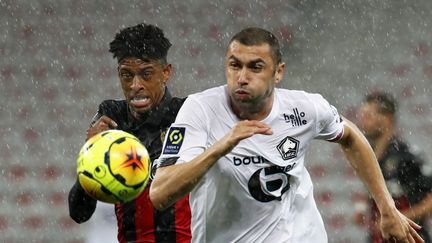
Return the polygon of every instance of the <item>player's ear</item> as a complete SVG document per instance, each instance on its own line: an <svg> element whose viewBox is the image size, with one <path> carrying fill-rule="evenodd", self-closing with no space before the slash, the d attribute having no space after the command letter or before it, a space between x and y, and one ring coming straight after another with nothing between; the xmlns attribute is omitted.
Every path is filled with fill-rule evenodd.
<svg viewBox="0 0 432 243"><path fill-rule="evenodd" d="M275 83L277 84L282 80L284 73L285 67L285 63L280 63L276 66L275 75Z"/></svg>
<svg viewBox="0 0 432 243"><path fill-rule="evenodd" d="M166 64L163 69L163 79L165 84L168 81L172 74L172 70L173 70L172 64Z"/></svg>

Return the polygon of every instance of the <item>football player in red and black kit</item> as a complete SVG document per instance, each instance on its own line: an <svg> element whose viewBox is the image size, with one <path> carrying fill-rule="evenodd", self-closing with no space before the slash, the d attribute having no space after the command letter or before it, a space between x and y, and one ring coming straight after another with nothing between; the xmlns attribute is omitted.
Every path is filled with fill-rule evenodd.
<svg viewBox="0 0 432 243"><path fill-rule="evenodd" d="M396 206L404 215L413 220L423 227L419 232L426 243L432 242L427 230L426 219L432 215L432 184L430 176L423 173L421 169L423 162L420 158L411 152L407 144L399 137L395 133L395 117L397 105L394 97L387 93L381 92L376 92L366 95L364 101L360 109L360 126L371 144L378 159L385 180L388 188L395 202ZM363 219L364 215L360 211L356 212L355 218L357 223L366 224L369 229L369 238L368 242L375 243L380 243L385 242L382 238L379 228L379 213L375 204L371 200L369 203L370 209L367 217ZM368 208L362 205L363 210Z"/></svg>
<svg viewBox="0 0 432 243"><path fill-rule="evenodd" d="M184 99L170 96L166 84L172 72L172 65L167 62L167 52L171 45L161 29L155 26L146 24L139 24L121 30L110 44L110 51L118 61L118 73L125 100L106 100L102 102L87 132L87 139L102 131L109 129L118 129L128 132L137 136L147 149L152 162L158 158L161 152L164 133L174 120L178 111L183 103ZM163 211L155 210L149 199L149 190L151 181L136 200L127 203L114 205L118 224L118 242L190 242L191 237L190 228L190 211L188 197L184 197L171 207ZM77 181L73 186L69 194L69 210L71 218L78 223L83 223L91 217L95 210L97 201L85 193L83 189Z"/></svg>

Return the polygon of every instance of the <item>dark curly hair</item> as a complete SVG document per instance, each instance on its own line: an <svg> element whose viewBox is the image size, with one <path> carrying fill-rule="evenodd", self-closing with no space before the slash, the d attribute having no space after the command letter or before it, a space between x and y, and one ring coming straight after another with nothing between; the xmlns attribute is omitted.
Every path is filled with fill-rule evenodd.
<svg viewBox="0 0 432 243"><path fill-rule="evenodd" d="M117 60L119 62L128 57L134 57L142 59L155 59L165 63L167 62L167 54L171 44L169 40L164 35L163 30L153 25L142 23L137 25L125 28L121 30L116 35L114 39L110 44L110 48L109 50Z"/></svg>

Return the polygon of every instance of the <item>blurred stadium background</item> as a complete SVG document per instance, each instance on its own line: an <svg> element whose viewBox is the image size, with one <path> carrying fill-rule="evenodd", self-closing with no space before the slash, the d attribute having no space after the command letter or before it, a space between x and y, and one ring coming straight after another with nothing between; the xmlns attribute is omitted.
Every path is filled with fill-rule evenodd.
<svg viewBox="0 0 432 243"><path fill-rule="evenodd" d="M383 88L398 97L400 104L399 131L422 155L428 163L425 169L432 170L432 107L431 103L432 71L432 17L432 0L382 0L353 1L285 0L247 1L243 2L224 0L207 1L191 0L180 1L148 0L144 1L84 0L62 1L46 0L33 1L23 0L0 0L0 140L0 242L64 242L75 243L86 242L94 233L92 226L98 217L83 225L76 224L68 217L67 194L75 179L75 158L84 140L87 127L100 102L108 98L123 98L116 75L116 63L108 52L108 44L120 28L142 22L154 23L163 29L173 44L169 57L176 70L170 85L173 95L182 96L224 83L223 58L226 44L232 34L247 26L259 26L273 31L281 40L288 69L282 87L321 93L346 116L354 120L357 107L366 92ZM317 141L308 155L308 165L315 184L315 195L327 227L330 242L346 243L363 242L365 230L351 223L353 204L365 195L362 186L336 146ZM107 235L109 231L102 231L101 235ZM115 219L109 218L114 225Z"/></svg>

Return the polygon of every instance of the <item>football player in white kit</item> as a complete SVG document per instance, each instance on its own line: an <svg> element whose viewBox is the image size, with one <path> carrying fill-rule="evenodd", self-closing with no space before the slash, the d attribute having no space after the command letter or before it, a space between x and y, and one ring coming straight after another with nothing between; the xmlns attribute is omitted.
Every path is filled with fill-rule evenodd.
<svg viewBox="0 0 432 243"><path fill-rule="evenodd" d="M156 209L163 209L190 192L190 201L192 213L192 242L290 242L313 243L328 242L323 222L314 201L312 181L304 165L305 153L313 139L322 139L339 143L348 159L367 187L380 209L382 232L385 238L403 242L423 242L415 230L420 227L399 212L387 190L375 157L366 139L350 121L340 117L336 109L327 102L321 95L275 87L282 79L285 67L282 61L278 41L272 33L259 28L247 28L236 34L229 43L225 60L227 85L213 88L189 96L179 112L175 122L170 128L166 136L162 153L158 161L159 167L151 187L150 197Z"/></svg>

